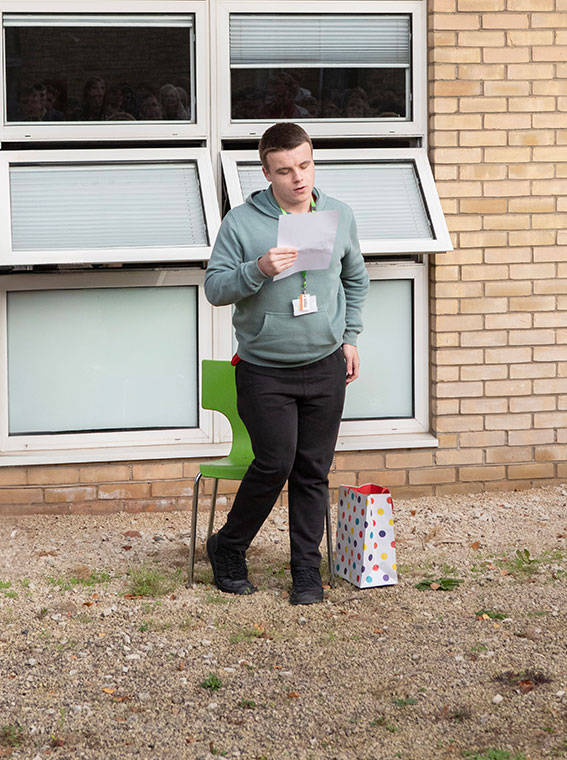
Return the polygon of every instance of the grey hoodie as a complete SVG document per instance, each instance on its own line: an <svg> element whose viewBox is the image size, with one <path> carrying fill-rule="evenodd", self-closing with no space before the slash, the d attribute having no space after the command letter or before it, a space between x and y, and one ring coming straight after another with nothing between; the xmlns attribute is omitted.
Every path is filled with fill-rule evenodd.
<svg viewBox="0 0 567 760"><path fill-rule="evenodd" d="M302 292L302 276L298 272L275 282L258 269L257 260L277 244L278 217L282 214L270 188L252 193L243 204L231 210L224 219L217 237L205 277L205 294L211 304L218 305L234 304L233 320L238 344L238 356L254 364L273 367L305 366L328 356L344 343L356 345L357 336L362 330L361 311L368 288L368 277L357 238L355 222L351 208L315 189L316 210L339 210L339 222L331 263L327 270L307 271L307 292L317 297L318 312L294 317L292 302Z"/></svg>

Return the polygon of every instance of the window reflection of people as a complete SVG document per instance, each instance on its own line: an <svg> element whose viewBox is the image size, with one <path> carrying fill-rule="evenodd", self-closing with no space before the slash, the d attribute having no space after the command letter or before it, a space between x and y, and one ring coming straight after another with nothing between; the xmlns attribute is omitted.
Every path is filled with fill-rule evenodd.
<svg viewBox="0 0 567 760"><path fill-rule="evenodd" d="M22 120L27 121L42 121L42 114L45 109L43 108L40 95L34 88L27 88L21 91L19 99L19 108Z"/></svg>
<svg viewBox="0 0 567 760"><path fill-rule="evenodd" d="M179 93L176 87L172 84L166 84L161 87L159 94L159 98L163 113L164 120L188 120L189 116L181 101Z"/></svg>
<svg viewBox="0 0 567 760"><path fill-rule="evenodd" d="M141 101L140 112L140 118L143 120L159 120L163 119L163 111L160 103L154 95L150 93L145 95Z"/></svg>
<svg viewBox="0 0 567 760"><path fill-rule="evenodd" d="M265 108L265 117L272 119L281 119L300 118L307 115L307 111L303 109L296 103L297 81L287 73L283 72L274 76L270 81L272 96Z"/></svg>
<svg viewBox="0 0 567 760"><path fill-rule="evenodd" d="M67 107L67 98L66 87L63 82L53 79L45 79L43 82L46 88L46 107L48 111L51 110L60 112L64 120Z"/></svg>
<svg viewBox="0 0 567 760"><path fill-rule="evenodd" d="M84 85L81 108L74 115L74 120L87 121L100 121L104 120L104 113L106 89L106 84L104 79L100 76L92 76Z"/></svg>

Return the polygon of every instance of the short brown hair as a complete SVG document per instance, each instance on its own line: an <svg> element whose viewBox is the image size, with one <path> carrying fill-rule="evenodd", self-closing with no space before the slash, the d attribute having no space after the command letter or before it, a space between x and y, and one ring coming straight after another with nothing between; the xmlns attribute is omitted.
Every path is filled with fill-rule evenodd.
<svg viewBox="0 0 567 760"><path fill-rule="evenodd" d="M288 122L280 122L267 129L264 133L260 141L258 149L262 165L267 169L267 157L269 153L286 150L291 150L307 142L313 151L313 148L311 139L307 132L297 124Z"/></svg>

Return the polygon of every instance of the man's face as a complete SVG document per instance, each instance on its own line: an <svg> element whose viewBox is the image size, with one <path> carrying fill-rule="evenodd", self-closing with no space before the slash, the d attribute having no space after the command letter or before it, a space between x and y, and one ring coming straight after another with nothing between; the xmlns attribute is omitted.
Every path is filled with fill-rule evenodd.
<svg viewBox="0 0 567 760"><path fill-rule="evenodd" d="M285 150L269 153L266 157L267 166L262 168L264 175L268 181L272 183L272 189L276 200L283 209L297 213L309 211L314 181L315 173L311 146L306 142L291 150Z"/></svg>

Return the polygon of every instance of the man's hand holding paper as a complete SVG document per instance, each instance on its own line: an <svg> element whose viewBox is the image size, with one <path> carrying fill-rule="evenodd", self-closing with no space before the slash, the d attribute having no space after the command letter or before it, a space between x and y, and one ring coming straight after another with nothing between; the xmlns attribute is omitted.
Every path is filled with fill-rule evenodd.
<svg viewBox="0 0 567 760"><path fill-rule="evenodd" d="M284 278L296 272L329 268L338 226L339 212L334 210L303 214L287 214L279 216L278 229L277 248L286 249L297 249L298 255L294 262L283 271L273 277L274 281Z"/></svg>

